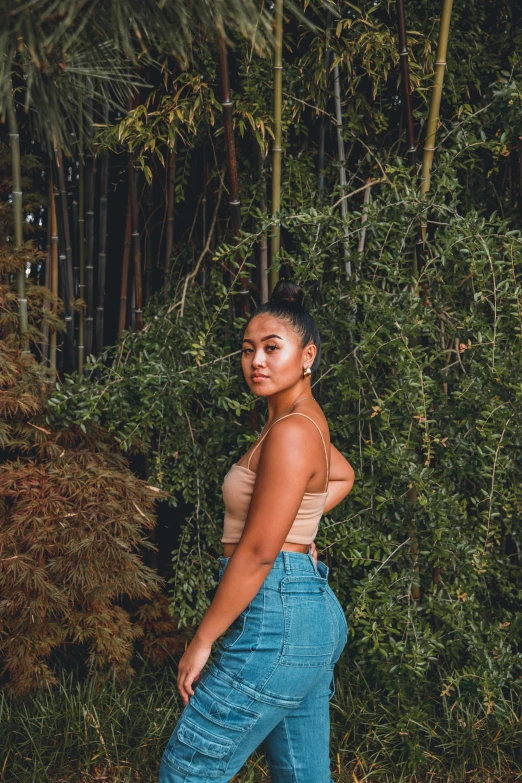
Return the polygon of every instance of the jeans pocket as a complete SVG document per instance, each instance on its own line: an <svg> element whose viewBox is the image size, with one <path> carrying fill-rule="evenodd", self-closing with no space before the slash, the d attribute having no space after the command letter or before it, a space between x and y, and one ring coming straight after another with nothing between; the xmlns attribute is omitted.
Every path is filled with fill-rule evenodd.
<svg viewBox="0 0 522 783"><path fill-rule="evenodd" d="M215 694L204 682L200 682L196 687L193 695L190 700L191 707L208 722L206 727L210 728L209 722L228 731L235 732L242 732L252 729L261 714L237 703L228 703L227 699ZM234 700L247 697L242 694L234 694Z"/></svg>
<svg viewBox="0 0 522 783"><path fill-rule="evenodd" d="M336 641L335 620L326 595L327 583L321 576L298 575L282 578L280 585L284 618L284 636L280 664L289 666L310 667L324 666L330 664Z"/></svg>
<svg viewBox="0 0 522 783"><path fill-rule="evenodd" d="M220 643L221 647L228 650L236 645L243 635L245 628L246 622L250 609L251 604L249 604L237 618L232 623Z"/></svg>
<svg viewBox="0 0 522 783"><path fill-rule="evenodd" d="M346 639L347 639L349 632L348 625L344 611L344 610L340 602L335 593L329 585L328 587L328 591L330 594L339 611L340 616Z"/></svg>
<svg viewBox="0 0 522 783"><path fill-rule="evenodd" d="M195 722L182 716L179 721L177 728L163 755L163 761L173 768L184 773L189 771L196 777L206 780L223 775L233 749L233 741L210 732L204 729Z"/></svg>

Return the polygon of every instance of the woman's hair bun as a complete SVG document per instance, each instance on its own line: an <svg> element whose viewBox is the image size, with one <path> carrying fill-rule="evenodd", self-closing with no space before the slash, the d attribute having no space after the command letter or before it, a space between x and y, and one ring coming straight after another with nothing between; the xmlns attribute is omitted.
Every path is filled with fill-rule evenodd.
<svg viewBox="0 0 522 783"><path fill-rule="evenodd" d="M304 293L300 286L290 280L280 279L274 288L270 296L269 300L273 302L284 302L296 304L303 307L304 297Z"/></svg>

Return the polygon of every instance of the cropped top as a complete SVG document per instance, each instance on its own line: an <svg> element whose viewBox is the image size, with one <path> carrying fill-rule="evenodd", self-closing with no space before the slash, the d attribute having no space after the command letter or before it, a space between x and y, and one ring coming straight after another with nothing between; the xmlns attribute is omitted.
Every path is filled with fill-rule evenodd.
<svg viewBox="0 0 522 783"><path fill-rule="evenodd" d="M291 415L302 415L312 421L319 431L325 452L327 471L325 492L319 493L304 493L300 507L285 540L290 543L310 544L315 538L328 494L329 463L324 438L318 425L312 418L302 413L294 412L280 417L273 422L256 445L249 457L246 468L234 463L225 476L222 487L223 500L225 504L224 525L224 532L221 539L221 543L236 543L240 540L247 516L256 477L256 473L249 469L250 460L253 454L273 425L278 421Z"/></svg>

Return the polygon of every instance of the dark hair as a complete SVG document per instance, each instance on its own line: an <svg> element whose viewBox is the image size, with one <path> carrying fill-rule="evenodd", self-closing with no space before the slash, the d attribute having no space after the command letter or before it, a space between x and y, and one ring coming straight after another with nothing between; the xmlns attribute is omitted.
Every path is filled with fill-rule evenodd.
<svg viewBox="0 0 522 783"><path fill-rule="evenodd" d="M289 321L293 329L301 338L301 344L303 348L311 342L316 346L317 351L311 369L313 374L319 368L321 356L321 338L314 320L303 305L304 297L304 292L297 284L290 280L280 279L274 288L267 302L259 306L249 317L247 323L255 316L263 314L269 314Z"/></svg>

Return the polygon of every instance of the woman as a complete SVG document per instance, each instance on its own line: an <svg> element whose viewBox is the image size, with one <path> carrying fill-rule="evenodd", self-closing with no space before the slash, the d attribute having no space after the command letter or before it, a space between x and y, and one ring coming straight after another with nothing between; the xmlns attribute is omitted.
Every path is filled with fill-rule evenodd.
<svg viewBox="0 0 522 783"><path fill-rule="evenodd" d="M247 321L243 336L242 369L250 390L268 400L268 420L258 440L228 472L222 485L225 505L223 556L219 558L219 584L213 600L179 664L177 685L185 707L163 755L159 783L224 783L234 777L254 750L263 742L272 783L330 783L329 744L329 701L334 691L333 669L347 641L347 624L340 604L327 582L328 567L317 559L313 542L321 515L336 506L352 488L355 472L330 441L327 421L311 392L311 377L320 364L320 337L314 322L303 306L303 291L291 281L279 281L268 302L260 306ZM201 675L215 641L228 629L209 668Z"/></svg>

